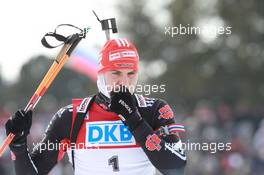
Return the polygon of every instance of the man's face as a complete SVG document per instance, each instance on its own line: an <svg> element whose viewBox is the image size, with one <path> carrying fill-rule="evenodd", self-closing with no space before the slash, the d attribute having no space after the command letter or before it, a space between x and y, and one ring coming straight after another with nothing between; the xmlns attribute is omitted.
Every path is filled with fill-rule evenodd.
<svg viewBox="0 0 264 175"><path fill-rule="evenodd" d="M122 85L123 86L127 87L132 94L134 89L137 83L138 77L138 72L132 69L121 69L119 70L110 70L105 72L104 75L107 87L109 91L110 91L117 88L117 87Z"/></svg>

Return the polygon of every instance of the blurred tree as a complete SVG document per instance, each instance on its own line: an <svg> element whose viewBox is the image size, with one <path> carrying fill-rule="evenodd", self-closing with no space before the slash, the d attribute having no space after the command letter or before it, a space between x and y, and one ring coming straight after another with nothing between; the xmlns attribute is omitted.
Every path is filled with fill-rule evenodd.
<svg viewBox="0 0 264 175"><path fill-rule="evenodd" d="M253 1L241 0L240 2L227 0L221 1L196 1L192 0L188 1L181 0L163 1L143 0L135 1L130 1L117 5L123 17L119 20L121 24L121 31L123 31L136 43L141 59L145 63L144 69L150 69L149 65L155 60L160 60L166 63L166 70L158 77L151 78L151 76L147 76L147 82L154 83L166 83L166 93L156 95L166 99L171 103L186 106L193 108L199 99L206 99L210 100L214 103L220 103L224 102L231 105L242 103L252 107L258 104L263 104L264 98L264 85L262 76L264 72L264 53L263 51L264 43L262 38L264 33L264 22L263 13L264 3L260 0ZM165 33L165 29L169 27L178 27L181 25L187 27L201 27L210 28L212 25L216 27L223 27L226 33L211 37L207 34L197 34L191 33L183 35L178 34L174 36ZM148 71L152 74L158 69L153 69ZM231 34L228 34L227 26L231 32Z"/></svg>
<svg viewBox="0 0 264 175"><path fill-rule="evenodd" d="M79 98L87 96L95 93L95 88L94 83L90 81L87 77L76 73L69 69L65 66L58 75L55 79L53 83L46 93L36 109L46 111L51 110L55 110L66 105L71 103L71 98ZM49 59L45 56L38 56L33 58L27 63L22 67L18 81L10 87L8 89L8 100L16 104L13 108L20 108L25 106L29 99L31 97L41 81L51 65L53 60ZM10 110L16 110L12 109Z"/></svg>

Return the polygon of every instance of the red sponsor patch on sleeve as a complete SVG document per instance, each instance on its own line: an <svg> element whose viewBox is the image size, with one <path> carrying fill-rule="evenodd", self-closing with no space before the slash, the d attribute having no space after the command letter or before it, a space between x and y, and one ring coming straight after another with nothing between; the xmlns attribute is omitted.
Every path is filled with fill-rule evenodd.
<svg viewBox="0 0 264 175"><path fill-rule="evenodd" d="M154 151L155 150L159 151L161 148L160 144L161 140L156 134L153 134L148 136L146 141L145 144L146 148L150 151Z"/></svg>
<svg viewBox="0 0 264 175"><path fill-rule="evenodd" d="M165 105L165 106L159 109L159 114L160 114L158 118L161 119L161 118L166 119L170 119L174 117L173 111L172 110L169 105Z"/></svg>

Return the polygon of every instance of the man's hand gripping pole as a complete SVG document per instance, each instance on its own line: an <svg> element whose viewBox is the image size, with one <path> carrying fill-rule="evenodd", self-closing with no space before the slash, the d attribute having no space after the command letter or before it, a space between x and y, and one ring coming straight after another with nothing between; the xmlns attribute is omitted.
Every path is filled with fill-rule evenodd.
<svg viewBox="0 0 264 175"><path fill-rule="evenodd" d="M60 41L62 41L63 46L60 51L53 63L44 77L33 95L26 106L24 110L26 112L30 110L33 110L41 98L45 93L52 83L55 78L58 74L69 58L72 52L81 40L81 39L85 38L87 31L88 33L88 28L83 30L71 25L70 26L76 28L80 30L80 33L76 33L69 36L65 37L56 33L56 29L60 26L62 26L63 25L59 25L55 30L55 31L51 33L47 33L43 38L42 40L42 44L46 47L50 48L54 48L55 47L49 45L46 40L45 38L46 36L50 36L54 37ZM11 133L6 137L6 138L0 148L0 158L4 152L15 136L15 134Z"/></svg>

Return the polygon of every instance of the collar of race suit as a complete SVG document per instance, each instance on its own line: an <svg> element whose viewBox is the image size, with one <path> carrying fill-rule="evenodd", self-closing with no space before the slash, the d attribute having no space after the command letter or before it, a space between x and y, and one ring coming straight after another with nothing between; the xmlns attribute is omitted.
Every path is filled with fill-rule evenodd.
<svg viewBox="0 0 264 175"><path fill-rule="evenodd" d="M99 91L96 95L95 100L96 104L97 104L105 110L108 111L110 111L110 106L111 100L103 94L100 92ZM132 96L135 98L136 98L134 95ZM135 99L134 99L135 101L137 100Z"/></svg>
<svg viewBox="0 0 264 175"><path fill-rule="evenodd" d="M111 103L109 98L104 95L100 92L98 93L97 94L95 98L95 102L105 110L107 111L111 111L110 110L109 106L110 108L110 103Z"/></svg>

